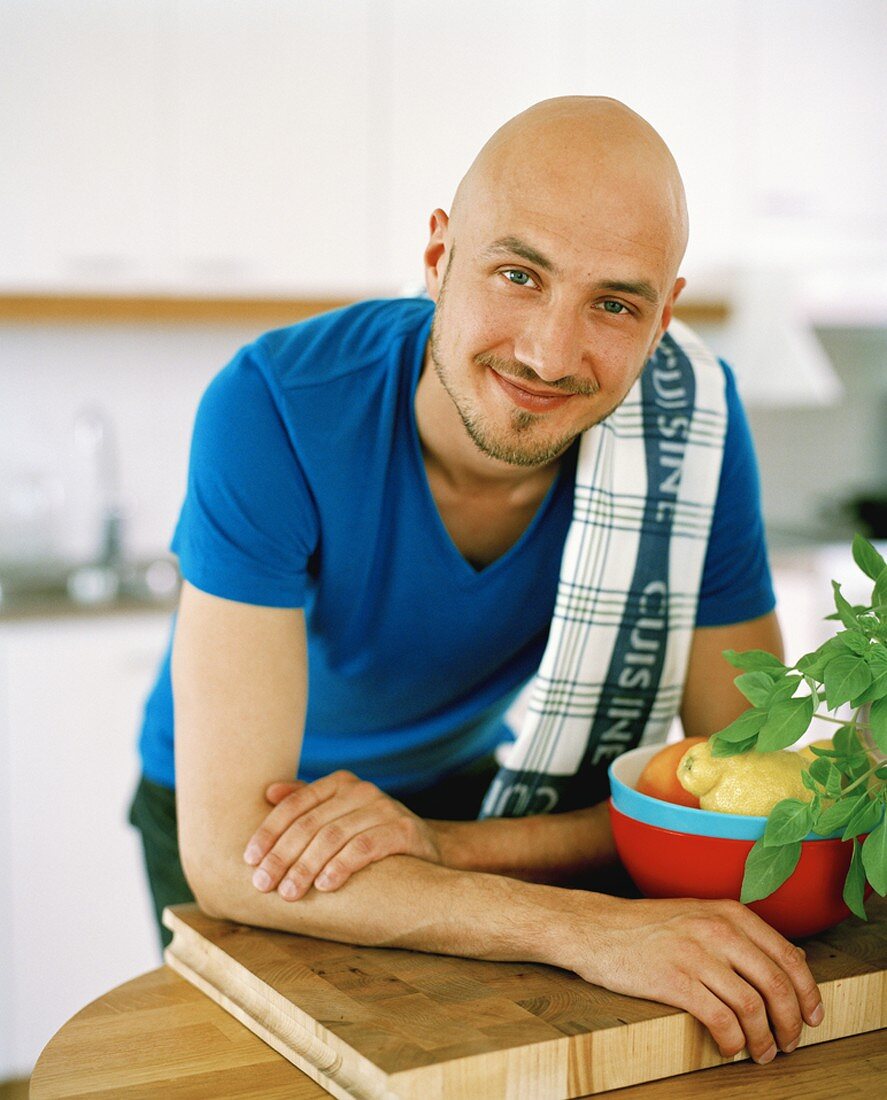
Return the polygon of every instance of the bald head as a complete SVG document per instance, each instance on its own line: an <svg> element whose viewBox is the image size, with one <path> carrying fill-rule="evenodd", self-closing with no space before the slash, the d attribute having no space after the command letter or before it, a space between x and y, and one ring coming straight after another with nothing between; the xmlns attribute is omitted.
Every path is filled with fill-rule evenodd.
<svg viewBox="0 0 887 1100"><path fill-rule="evenodd" d="M542 101L506 122L483 147L459 185L450 214L450 231L454 238L475 228L479 219L488 220L493 210L517 196L544 218L549 211L554 223L560 211L579 234L595 232L595 227L606 223L616 235L638 234L658 243L673 279L687 246L688 222L683 185L675 161L661 137L643 118L618 101L603 97L568 96Z"/></svg>

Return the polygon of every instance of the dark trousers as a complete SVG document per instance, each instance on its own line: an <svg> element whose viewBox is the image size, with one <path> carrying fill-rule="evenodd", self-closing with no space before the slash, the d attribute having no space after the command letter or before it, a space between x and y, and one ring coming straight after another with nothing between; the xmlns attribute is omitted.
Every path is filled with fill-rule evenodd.
<svg viewBox="0 0 887 1100"><path fill-rule="evenodd" d="M168 946L173 936L160 922L164 907L195 901L182 869L178 843L175 792L141 777L130 808L129 820L141 833L145 865L162 949ZM486 757L427 790L398 796L399 800L420 817L441 820L472 820L477 817L483 798L497 771L497 765L492 757Z"/></svg>

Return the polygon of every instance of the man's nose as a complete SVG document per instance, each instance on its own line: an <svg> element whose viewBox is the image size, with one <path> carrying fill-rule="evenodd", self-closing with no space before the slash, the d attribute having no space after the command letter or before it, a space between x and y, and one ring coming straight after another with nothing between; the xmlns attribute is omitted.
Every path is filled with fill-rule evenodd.
<svg viewBox="0 0 887 1100"><path fill-rule="evenodd" d="M543 308L537 308L529 317L515 340L514 349L514 358L534 370L541 379L552 383L564 377L581 375L584 355L581 321L572 310L549 305Z"/></svg>

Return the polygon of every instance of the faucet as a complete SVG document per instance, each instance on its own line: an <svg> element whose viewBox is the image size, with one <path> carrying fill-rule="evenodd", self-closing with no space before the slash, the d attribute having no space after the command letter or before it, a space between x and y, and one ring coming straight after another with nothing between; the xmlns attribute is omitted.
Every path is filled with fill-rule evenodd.
<svg viewBox="0 0 887 1100"><path fill-rule="evenodd" d="M94 405L85 407L76 415L74 423L74 437L76 446L93 459L93 471L100 508L100 534L97 544L94 565L117 569L123 562L123 512L121 507L119 455L116 438L110 416L102 407Z"/></svg>

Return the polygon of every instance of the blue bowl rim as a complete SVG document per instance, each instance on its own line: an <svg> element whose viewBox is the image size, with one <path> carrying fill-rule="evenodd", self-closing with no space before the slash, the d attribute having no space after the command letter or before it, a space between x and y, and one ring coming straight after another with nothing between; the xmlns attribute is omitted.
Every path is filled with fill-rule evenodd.
<svg viewBox="0 0 887 1100"><path fill-rule="evenodd" d="M624 815L646 824L669 831L717 838L755 841L762 837L768 820L766 816L746 815L714 812L667 802L641 793L618 778L613 770L632 753L643 753L646 758L665 746L663 742L641 746L622 754L610 763L608 774L613 805ZM839 838L844 830L838 830L826 837L810 832L803 840L815 841Z"/></svg>

